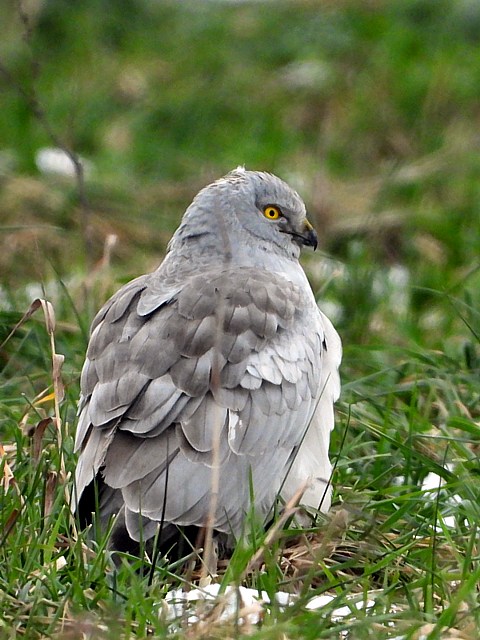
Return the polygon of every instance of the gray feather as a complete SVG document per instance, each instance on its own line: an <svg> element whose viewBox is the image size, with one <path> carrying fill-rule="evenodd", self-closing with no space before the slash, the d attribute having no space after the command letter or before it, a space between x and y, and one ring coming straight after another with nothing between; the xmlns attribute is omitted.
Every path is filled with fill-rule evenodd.
<svg viewBox="0 0 480 640"><path fill-rule="evenodd" d="M214 400L212 394L207 394L202 402L194 413L188 419L181 422L182 431L192 447L201 452L212 451L214 444L214 437L216 430L223 431L227 417L227 409L218 405Z"/></svg>
<svg viewBox="0 0 480 640"><path fill-rule="evenodd" d="M134 436L124 432L118 432L113 439L109 447L105 460L104 478L106 483L113 488L123 488L128 485L144 478L152 472L159 474L164 473L166 469L178 455L179 451L172 433L165 433L153 438L146 439Z"/></svg>

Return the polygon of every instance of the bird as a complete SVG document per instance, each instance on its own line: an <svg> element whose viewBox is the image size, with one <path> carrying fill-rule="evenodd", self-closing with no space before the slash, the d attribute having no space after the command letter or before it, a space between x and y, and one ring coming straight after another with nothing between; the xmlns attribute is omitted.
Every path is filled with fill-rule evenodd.
<svg viewBox="0 0 480 640"><path fill-rule="evenodd" d="M109 544L113 550L138 553L140 542L159 540L167 546L184 530L199 532L209 525L229 550L245 535L249 516L267 524L279 499L287 503L303 486L302 506L328 512L331 500L330 433L334 425L334 404L340 393L339 367L342 355L341 339L327 316L320 310L299 258L302 247L317 247L318 235L307 216L304 200L285 182L273 174L239 167L202 189L193 199L169 243L164 260L157 269L124 285L108 300L93 320L81 381L75 449L78 454L75 478L75 508L84 527L96 515L103 528L115 516Z"/></svg>

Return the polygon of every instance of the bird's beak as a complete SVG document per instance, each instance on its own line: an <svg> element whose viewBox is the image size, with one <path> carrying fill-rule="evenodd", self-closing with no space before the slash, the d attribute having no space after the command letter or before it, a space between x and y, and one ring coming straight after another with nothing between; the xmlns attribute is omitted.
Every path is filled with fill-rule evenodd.
<svg viewBox="0 0 480 640"><path fill-rule="evenodd" d="M278 227L281 233L285 233L291 236L293 242L300 246L312 246L316 250L318 243L318 237L314 228L307 218L305 217L299 226L292 229L292 227L288 225L285 219L281 222L285 223Z"/></svg>
<svg viewBox="0 0 480 640"><path fill-rule="evenodd" d="M305 218L303 224L304 228L302 233L298 234L298 238L304 246L312 246L315 251L318 245L318 237L316 232L314 228L307 218Z"/></svg>

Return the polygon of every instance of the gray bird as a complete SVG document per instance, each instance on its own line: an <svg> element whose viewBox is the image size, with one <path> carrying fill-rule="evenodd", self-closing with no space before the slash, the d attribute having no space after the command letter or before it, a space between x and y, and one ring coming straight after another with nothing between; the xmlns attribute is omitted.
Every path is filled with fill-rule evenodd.
<svg viewBox="0 0 480 640"><path fill-rule="evenodd" d="M330 507L329 439L334 420L333 405L340 392L338 369L341 358L341 343L335 328L320 310L298 259L302 246L317 246L317 235L306 217L305 205L297 193L275 175L238 168L200 191L186 211L158 270L127 283L106 303L94 319L82 376L76 446L79 456L76 474L76 507L87 521L97 507L102 523L117 514L111 545L118 549L132 549L138 541L153 539L161 522L161 541L168 541L179 526L204 528L210 515L214 530L231 540L242 536L246 514L254 513L264 521L269 519L278 494L287 502L306 483L302 504L325 511Z"/></svg>

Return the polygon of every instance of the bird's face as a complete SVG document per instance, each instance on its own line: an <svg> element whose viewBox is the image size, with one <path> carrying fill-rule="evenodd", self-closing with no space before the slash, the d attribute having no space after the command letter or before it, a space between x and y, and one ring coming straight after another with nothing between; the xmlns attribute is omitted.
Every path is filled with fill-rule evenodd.
<svg viewBox="0 0 480 640"><path fill-rule="evenodd" d="M255 238L261 242L272 243L274 247L289 255L298 256L300 248L304 246L317 247L318 240L317 235L312 225L307 218L305 206L299 195L284 182L272 174L237 169L226 176L224 180L235 186L236 196L232 198L233 212L240 225L246 232L247 241L255 242Z"/></svg>
<svg viewBox="0 0 480 640"><path fill-rule="evenodd" d="M203 252L226 252L234 259L236 255L241 259L249 252L249 248L259 249L297 259L303 246L317 247L317 234L307 218L305 206L300 196L283 181L272 174L247 170L239 168L200 191L186 212L179 227L169 247L188 246L188 252L201 246Z"/></svg>

